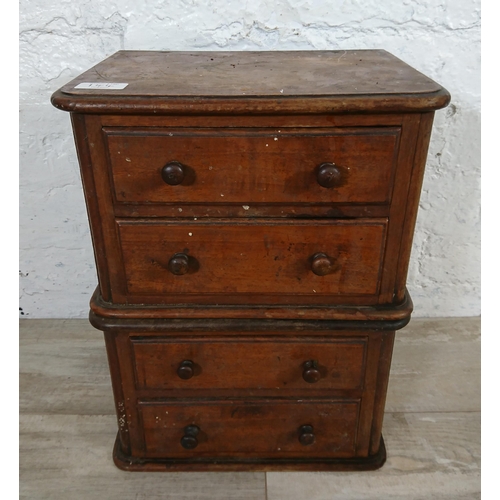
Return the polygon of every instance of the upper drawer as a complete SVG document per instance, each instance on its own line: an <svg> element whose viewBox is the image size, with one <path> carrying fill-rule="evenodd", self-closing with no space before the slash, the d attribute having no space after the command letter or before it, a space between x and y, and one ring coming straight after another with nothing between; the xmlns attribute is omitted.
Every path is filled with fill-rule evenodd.
<svg viewBox="0 0 500 500"><path fill-rule="evenodd" d="M390 203L400 130L396 127L367 128L303 129L178 129L150 128L138 129L104 128L109 155L115 203L136 204L231 204L275 204Z"/></svg>

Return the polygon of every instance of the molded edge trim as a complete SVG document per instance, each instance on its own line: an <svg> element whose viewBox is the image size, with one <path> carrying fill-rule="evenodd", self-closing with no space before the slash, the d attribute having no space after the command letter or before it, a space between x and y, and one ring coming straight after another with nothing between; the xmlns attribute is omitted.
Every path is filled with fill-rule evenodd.
<svg viewBox="0 0 500 500"><path fill-rule="evenodd" d="M339 458L267 459L253 459L241 460L216 458L192 459L152 459L131 457L122 452L118 437L113 450L113 459L116 466L122 470L132 472L212 471L351 471L361 471L376 470L383 466L386 460L386 450L384 441L381 437L378 453L367 457Z"/></svg>
<svg viewBox="0 0 500 500"><path fill-rule="evenodd" d="M258 330L281 331L359 329L384 330L398 330L407 325L410 320L413 304L407 290L402 303L397 305L357 306L255 306L187 305L155 305L151 306L139 305L132 306L107 303L103 301L97 288L91 300L89 319L92 325L99 330L156 331L166 330L173 331L203 331L215 329L222 331L236 330L240 331L254 331Z"/></svg>
<svg viewBox="0 0 500 500"><path fill-rule="evenodd" d="M70 112L92 114L165 115L202 115L239 114L243 115L282 114L357 113L396 112L424 112L444 108L449 104L451 97L446 89L442 88L437 92L418 94L398 94L362 95L281 97L249 97L245 98L235 97L197 97L193 98L179 97L150 97L82 96L68 95L59 90L51 96L51 102L56 108Z"/></svg>

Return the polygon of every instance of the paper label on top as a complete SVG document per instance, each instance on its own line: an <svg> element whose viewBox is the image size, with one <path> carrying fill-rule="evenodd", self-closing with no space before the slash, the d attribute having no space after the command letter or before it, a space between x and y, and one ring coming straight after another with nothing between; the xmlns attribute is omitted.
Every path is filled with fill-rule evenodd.
<svg viewBox="0 0 500 500"><path fill-rule="evenodd" d="M128 86L128 83L123 83L101 82L83 82L74 87L76 89L84 89L107 90L121 90Z"/></svg>

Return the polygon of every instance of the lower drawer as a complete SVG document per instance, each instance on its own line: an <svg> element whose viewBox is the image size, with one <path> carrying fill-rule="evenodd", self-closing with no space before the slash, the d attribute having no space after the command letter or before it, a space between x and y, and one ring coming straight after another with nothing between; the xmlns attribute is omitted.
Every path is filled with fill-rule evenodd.
<svg viewBox="0 0 500 500"><path fill-rule="evenodd" d="M192 458L197 457L267 457L271 458L314 457L355 457L360 400L340 400L308 399L300 400L268 399L264 400L213 400L209 401L191 400L174 400L160 403L140 402L139 406L144 430L145 457L155 457Z"/></svg>

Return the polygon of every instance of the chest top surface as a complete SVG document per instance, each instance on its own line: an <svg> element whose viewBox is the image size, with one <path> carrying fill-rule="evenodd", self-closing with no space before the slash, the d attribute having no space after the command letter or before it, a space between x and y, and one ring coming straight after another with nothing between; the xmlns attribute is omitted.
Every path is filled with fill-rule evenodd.
<svg viewBox="0 0 500 500"><path fill-rule="evenodd" d="M311 112L362 110L373 111L406 107L417 111L437 109L448 104L449 94L440 85L384 50L338 50L330 51L161 52L155 51L119 51L71 81L54 94L53 102L57 107L70 111L99 112L103 113L120 111L126 113L129 107L140 112L157 112L179 110L221 112L242 101L246 102L245 112L304 110ZM116 88L103 88L103 84L124 84ZM80 84L101 84L89 89Z"/></svg>

